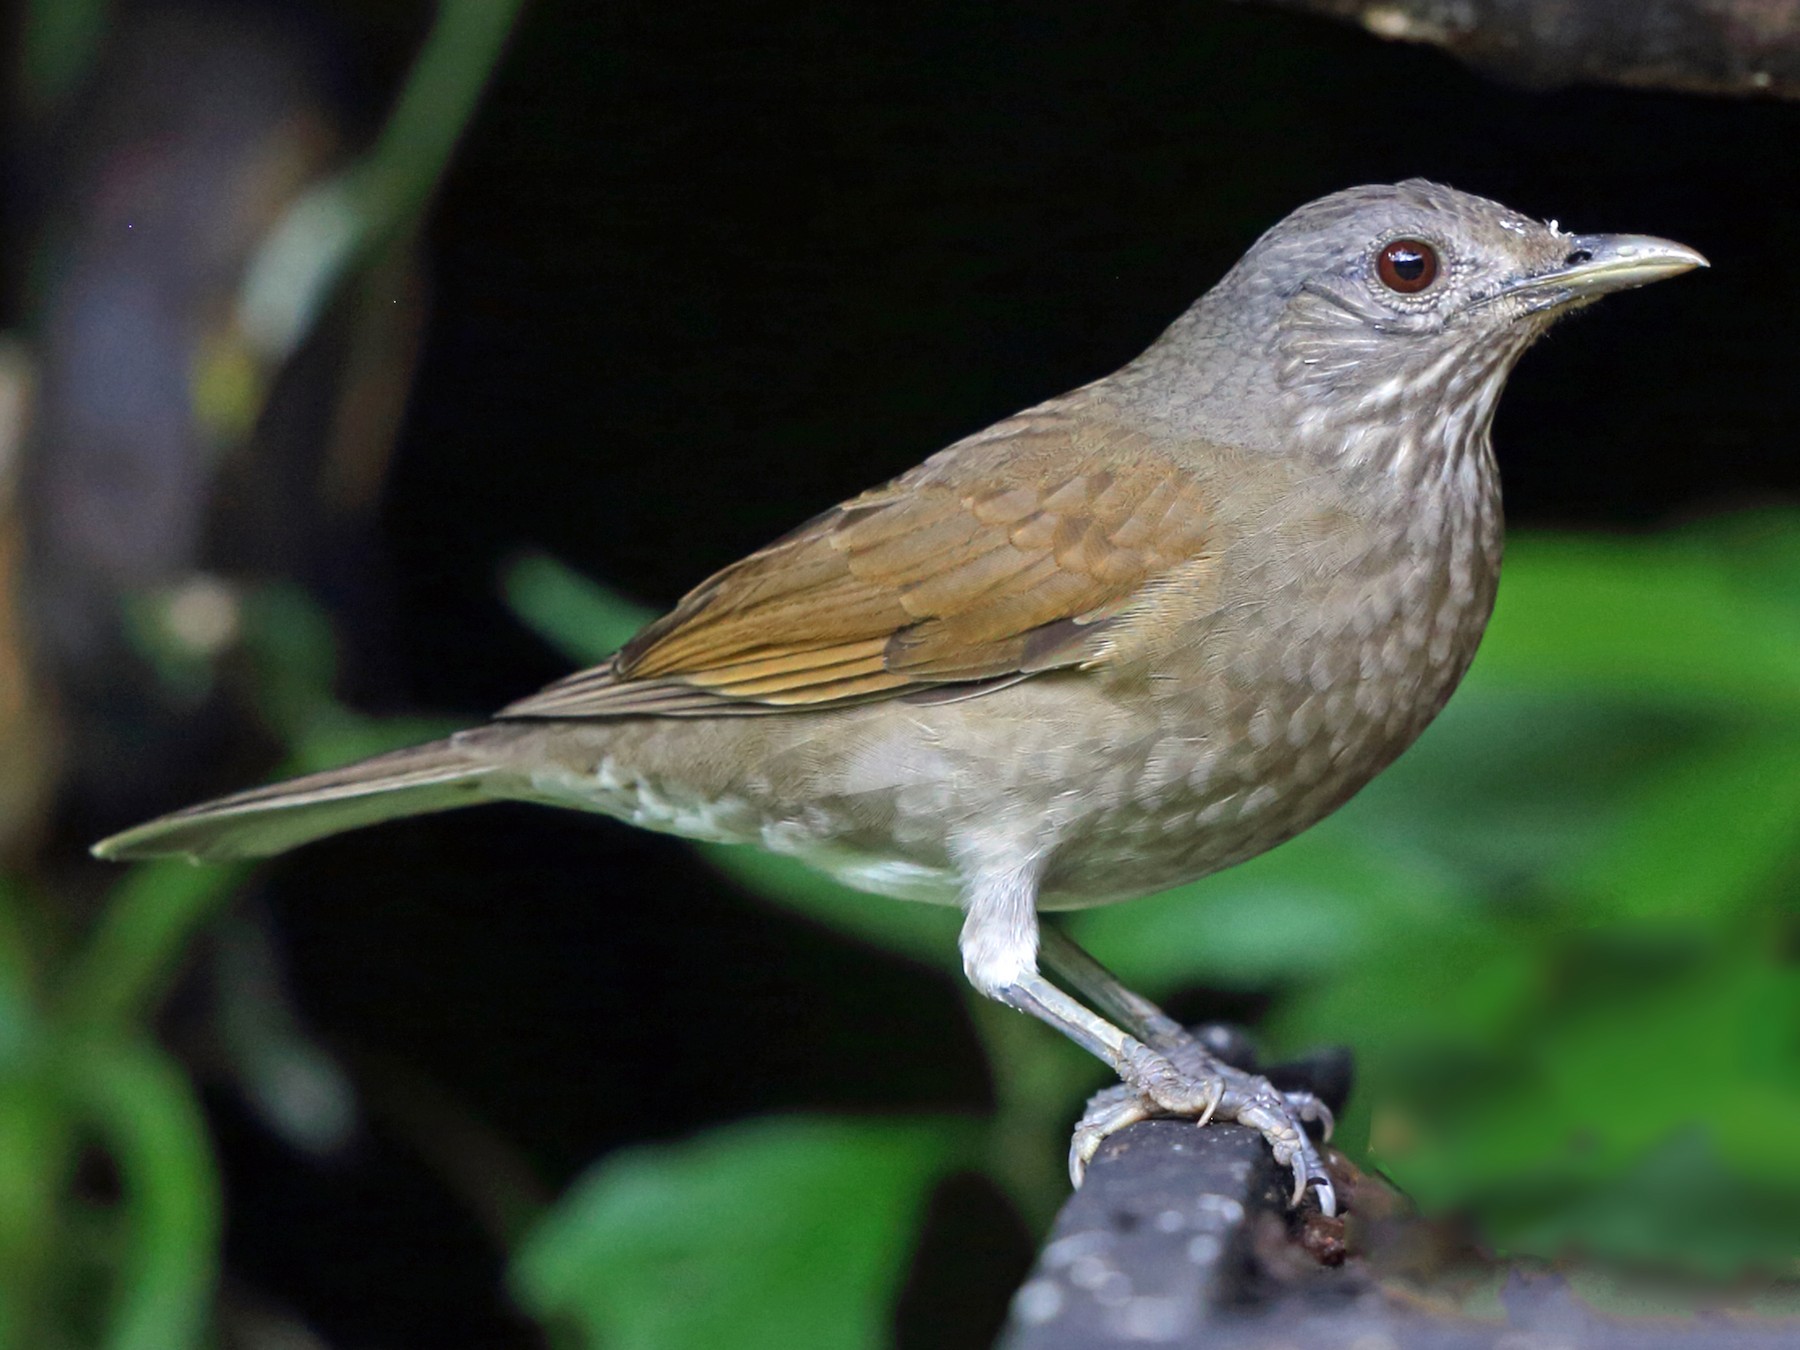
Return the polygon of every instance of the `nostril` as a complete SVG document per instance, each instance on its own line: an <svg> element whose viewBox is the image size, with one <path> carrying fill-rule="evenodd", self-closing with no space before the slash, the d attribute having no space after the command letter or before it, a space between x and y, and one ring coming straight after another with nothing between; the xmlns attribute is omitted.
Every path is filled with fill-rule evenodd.
<svg viewBox="0 0 1800 1350"><path fill-rule="evenodd" d="M1585 249L1576 249L1568 254L1565 260L1565 266L1572 266L1592 261L1592 251Z"/></svg>

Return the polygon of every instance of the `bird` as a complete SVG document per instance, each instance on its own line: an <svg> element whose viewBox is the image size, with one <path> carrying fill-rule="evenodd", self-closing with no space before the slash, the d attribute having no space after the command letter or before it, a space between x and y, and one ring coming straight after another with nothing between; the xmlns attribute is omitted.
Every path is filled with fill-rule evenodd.
<svg viewBox="0 0 1800 1350"><path fill-rule="evenodd" d="M1421 179L1344 189L1300 207L1260 236L1221 280L1125 367L963 438L895 478L830 509L704 581L599 666L569 676L448 738L186 808L111 836L92 850L108 860L183 854L197 861L262 856L377 821L507 798L598 812L653 830L785 853L873 895L959 906L961 964L975 990L1047 1023L1111 1066L1120 1082L1092 1098L1070 1141L1074 1184L1105 1137L1153 1115L1236 1121L1260 1132L1304 1199L1335 1215L1338 1196L1309 1127L1331 1128L1324 1104L1227 1063L1039 915L1126 900L1225 869L1287 841L1343 804L1410 745L1440 711L1470 664L1497 595L1504 530L1490 424L1519 356L1559 318L1608 294L1708 265L1693 248L1641 234L1574 234L1490 200Z"/></svg>

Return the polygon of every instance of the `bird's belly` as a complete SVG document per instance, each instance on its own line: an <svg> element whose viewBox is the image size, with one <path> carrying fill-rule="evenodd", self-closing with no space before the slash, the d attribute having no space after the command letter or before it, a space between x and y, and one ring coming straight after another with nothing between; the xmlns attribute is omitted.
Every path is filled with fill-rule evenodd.
<svg viewBox="0 0 1800 1350"><path fill-rule="evenodd" d="M907 898L954 899L960 887L956 837L1013 840L1041 855L1040 908L1065 910L1129 899L1189 881L1249 859L1295 836L1342 805L1411 744L1439 711L1468 664L1486 610L1480 605L1466 615L1439 610L1455 633L1439 632L1429 623L1376 632L1367 639L1328 643L1336 660L1283 660L1278 630L1244 664L1242 683L1225 672L1203 688L1157 701L1154 713L1121 714L1103 695L1070 680L1069 696L1088 702L1084 710L1057 708L1051 682L1003 716L990 709L978 740L964 741L956 726L933 725L923 736L931 754L898 753L900 784L871 793L825 794L791 822L763 828L758 842L801 857L854 887Z"/></svg>
<svg viewBox="0 0 1800 1350"><path fill-rule="evenodd" d="M1349 799L1404 747L1393 742L1379 724L1341 725L1334 757L1329 732L1297 748L1233 746L1225 756L1197 753L1186 741L1166 751L1165 764L1146 777L1145 790L1133 799L1084 819L1065 834L1047 864L1040 894L1040 909L1073 909L1125 900L1188 882L1255 857L1309 828ZM1183 781L1168 783L1168 770L1186 760L1190 771Z"/></svg>
<svg viewBox="0 0 1800 1350"><path fill-rule="evenodd" d="M1491 609L1493 588L1489 579L1476 587L1374 588L1376 620L1350 606L1325 611L1352 621L1318 628L1277 622L1242 638L1204 691L1164 699L1164 732L1142 764L1136 791L1083 818L1065 832L1043 875L1041 908L1075 908L1122 899L1177 885L1239 863L1290 839L1336 810L1402 753L1437 715L1467 670Z"/></svg>
<svg viewBox="0 0 1800 1350"><path fill-rule="evenodd" d="M1216 703L1191 721L1177 716L1152 728L1115 725L1112 736L1083 733L1058 740L1054 721L1022 720L1005 755L983 754L941 773L920 772L902 786L871 794L829 795L760 823L755 843L801 859L856 888L901 898L954 902L962 889L956 837L1016 841L1041 855L1040 909L1074 909L1129 899L1199 878L1261 854L1310 827L1348 800L1413 741L1446 699L1460 668L1433 677L1424 669L1415 681L1360 680L1324 691L1264 683L1259 697L1220 719Z"/></svg>

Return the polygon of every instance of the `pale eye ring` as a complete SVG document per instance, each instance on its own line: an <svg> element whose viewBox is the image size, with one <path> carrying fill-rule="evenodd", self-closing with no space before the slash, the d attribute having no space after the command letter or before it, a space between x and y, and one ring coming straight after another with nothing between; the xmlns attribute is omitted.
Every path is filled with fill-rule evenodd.
<svg viewBox="0 0 1800 1350"><path fill-rule="evenodd" d="M1440 271L1437 251L1431 244L1415 238L1398 238L1385 243L1376 254L1375 267L1377 277L1385 287L1399 294L1410 295L1420 293L1432 285Z"/></svg>

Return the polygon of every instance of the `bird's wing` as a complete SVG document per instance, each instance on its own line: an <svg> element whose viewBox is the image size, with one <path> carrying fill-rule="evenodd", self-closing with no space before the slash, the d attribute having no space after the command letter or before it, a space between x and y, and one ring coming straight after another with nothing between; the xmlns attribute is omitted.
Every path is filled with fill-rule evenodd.
<svg viewBox="0 0 1800 1350"><path fill-rule="evenodd" d="M948 696L1056 668L1099 664L1109 649L1107 631L1157 577L1206 557L1209 539L1207 503L1198 483L1140 432L1073 417L1050 405L1010 420L948 449L897 480L852 499L710 578L601 666L576 674L502 710L501 717L562 718L767 712L827 706L938 690Z"/></svg>

